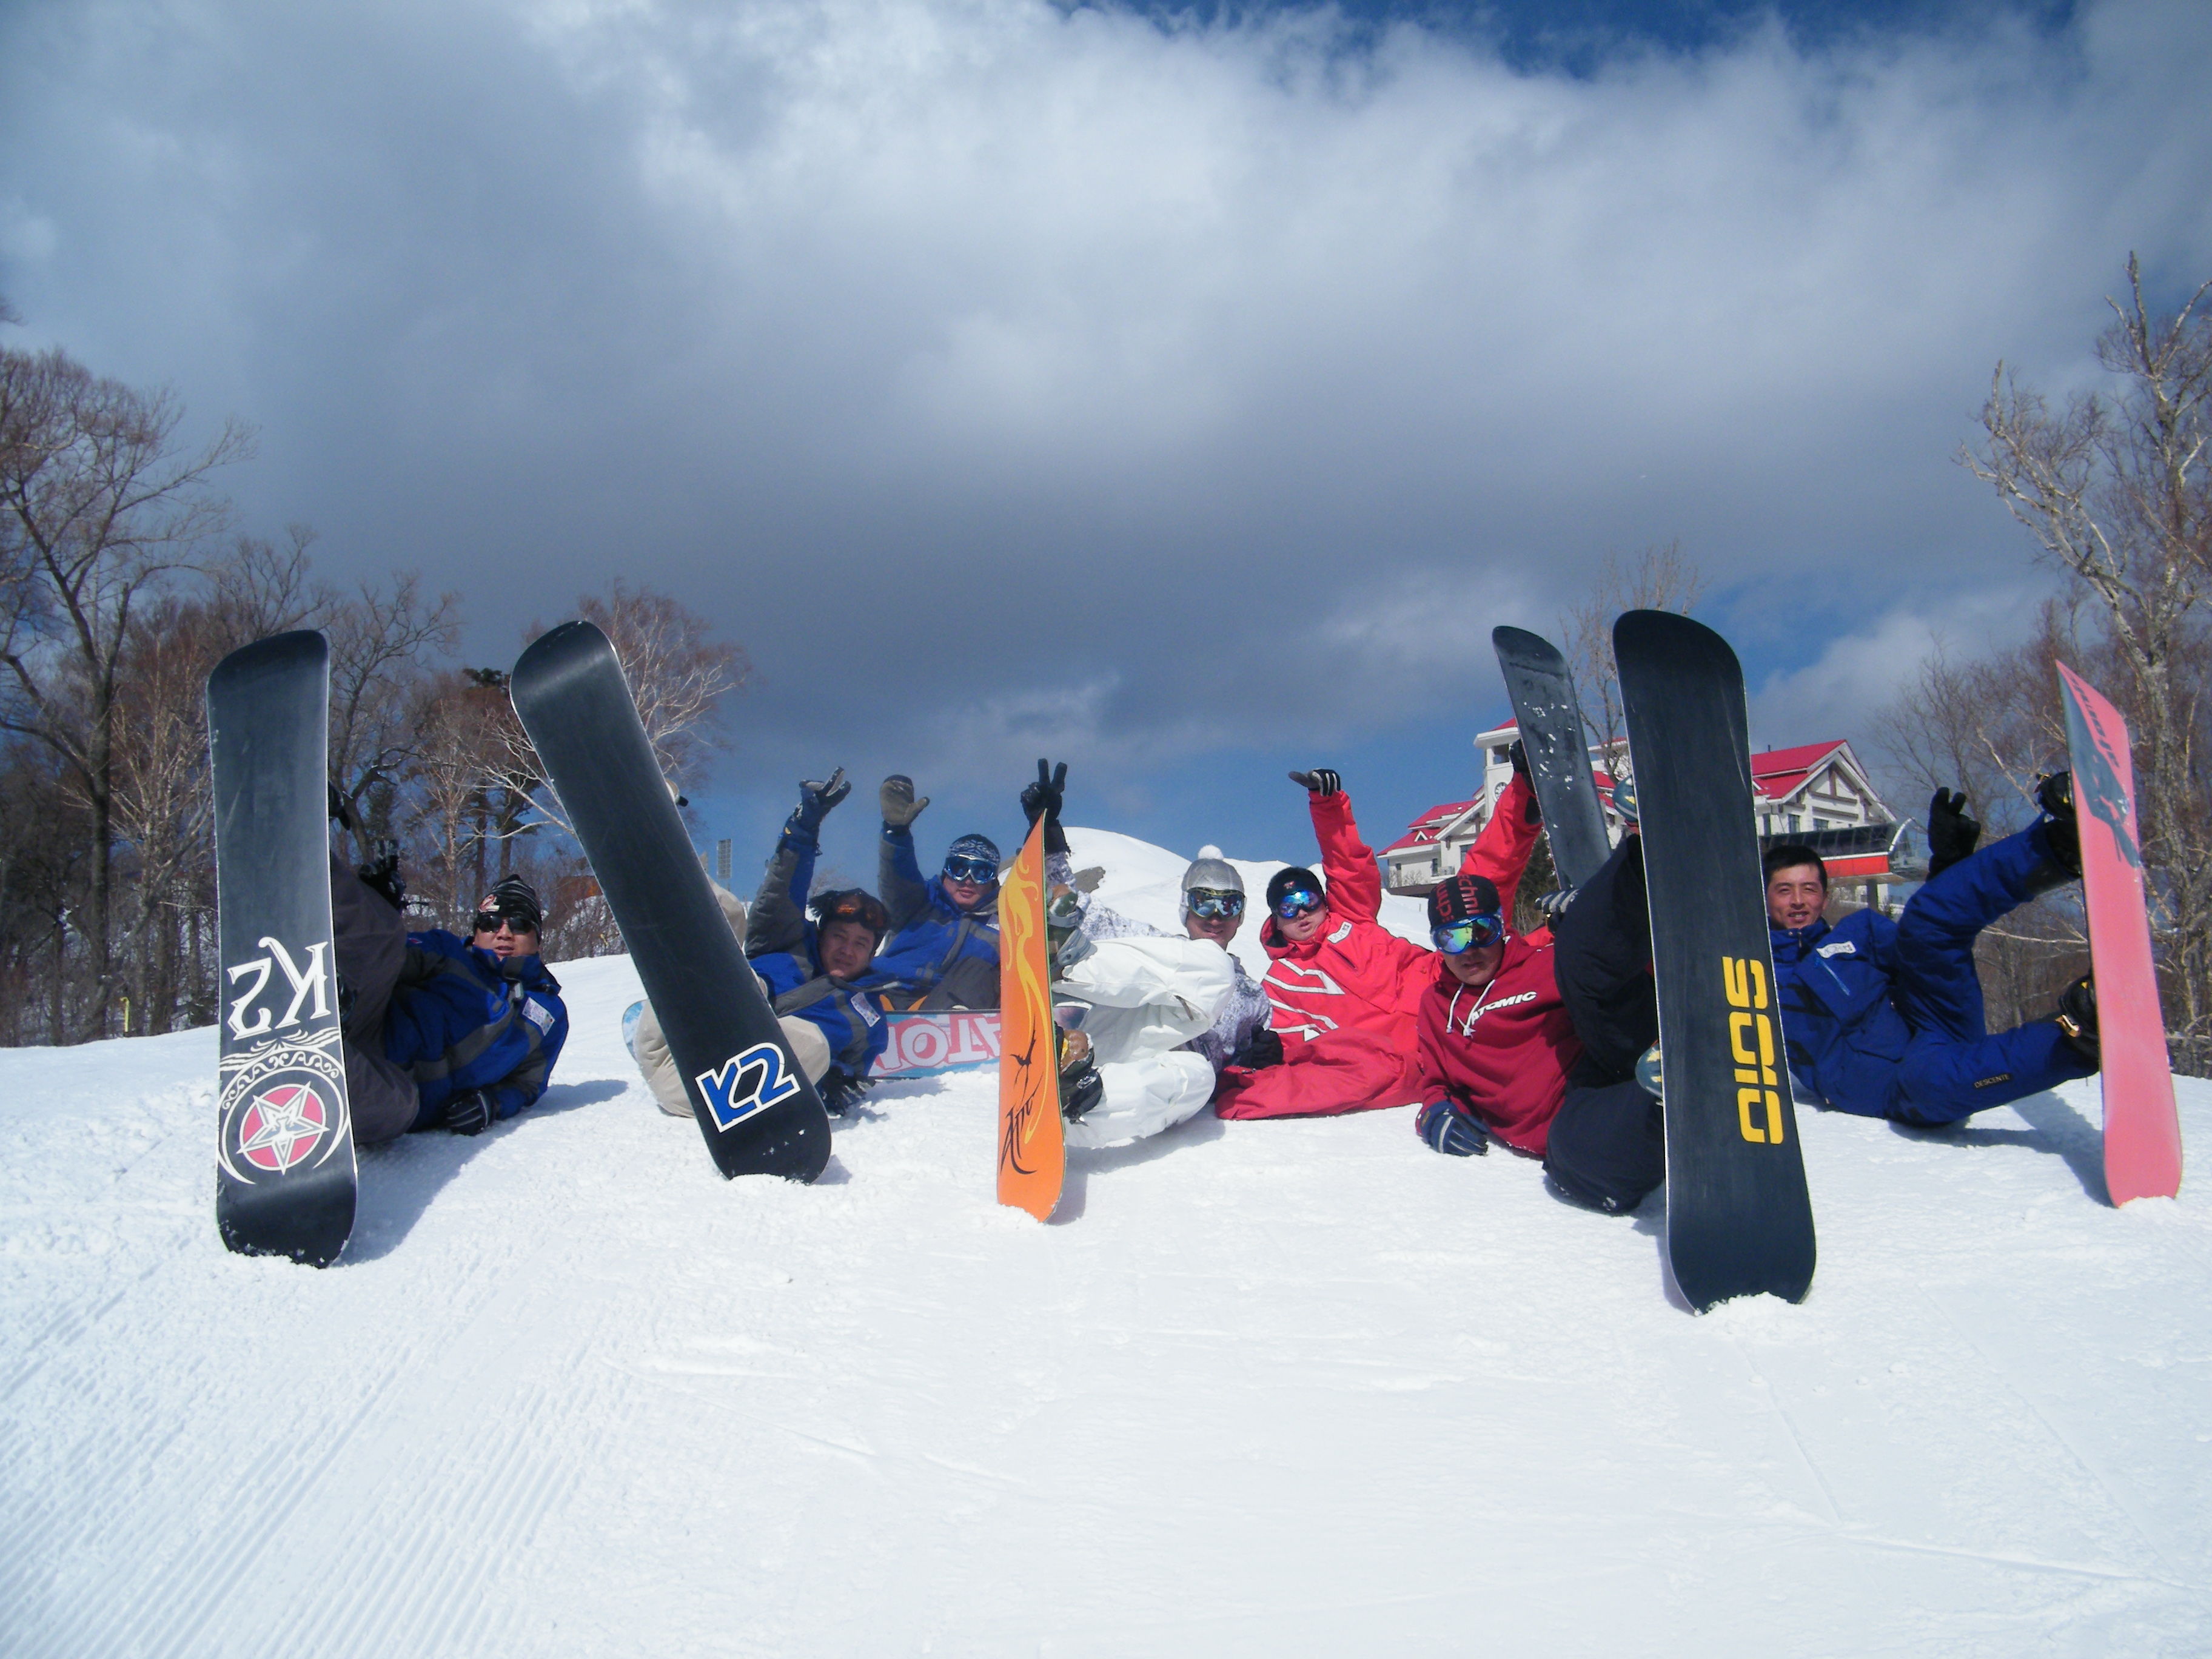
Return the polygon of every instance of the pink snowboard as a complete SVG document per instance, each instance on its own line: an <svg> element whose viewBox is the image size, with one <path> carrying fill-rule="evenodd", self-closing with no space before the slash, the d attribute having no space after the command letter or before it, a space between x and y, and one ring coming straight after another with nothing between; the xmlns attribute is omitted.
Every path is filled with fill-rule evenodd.
<svg viewBox="0 0 2212 1659"><path fill-rule="evenodd" d="M2181 1176L2180 1133L2151 945L2135 808L2130 739L2124 722L2108 700L2062 664L2061 677L2081 846L2101 1044L2105 1171L2111 1199L2118 1206L2141 1196L2176 1196Z"/></svg>

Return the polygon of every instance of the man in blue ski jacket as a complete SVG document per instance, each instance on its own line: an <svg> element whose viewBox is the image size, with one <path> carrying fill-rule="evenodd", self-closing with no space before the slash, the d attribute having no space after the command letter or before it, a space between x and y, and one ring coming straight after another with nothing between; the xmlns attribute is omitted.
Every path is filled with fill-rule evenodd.
<svg viewBox="0 0 2212 1659"><path fill-rule="evenodd" d="M518 876L503 878L477 908L470 939L436 928L409 933L404 927L395 859L358 875L333 859L332 898L337 963L347 999L343 1018L349 1104L358 1142L370 1145L413 1130L441 1128L471 1136L522 1111L543 1093L568 1032L568 1018L557 984L538 954L543 909L534 890Z"/></svg>
<svg viewBox="0 0 2212 1659"><path fill-rule="evenodd" d="M868 1066L886 1047L890 1027L872 989L883 980L871 962L889 927L885 907L873 896L856 887L808 896L818 854L818 836L823 818L850 793L851 786L839 767L826 781L801 781L799 804L785 824L749 914L744 943L745 953L766 988L776 1015L802 1018L817 1028L827 1046L830 1066L817 1085L829 1109L841 1115L864 1088Z"/></svg>
<svg viewBox="0 0 2212 1659"><path fill-rule="evenodd" d="M915 796L911 779L896 775L884 780L878 794L884 823L879 854L879 884L891 928L873 963L874 981L894 1009L934 1011L953 1008L996 1010L1000 1005L997 906L1000 854L996 845L981 834L964 835L951 843L939 874L923 880L910 827L929 800Z"/></svg>
<svg viewBox="0 0 2212 1659"><path fill-rule="evenodd" d="M2037 795L2045 814L2030 828L1976 852L1980 826L1966 815L1964 797L1939 790L1929 807L1930 877L1895 923L1872 908L1851 913L1832 927L1821 918L1828 887L1824 862L1805 846L1778 845L1765 854L1766 896L1784 1031L1792 1079L1800 1098L1855 1114L1929 1126L1948 1124L2095 1072L2098 1058L2094 983L2087 975L2062 992L2056 1015L1990 1034L1972 951L1980 930L2019 906L2080 876L2079 841L2067 774L2045 780Z"/></svg>

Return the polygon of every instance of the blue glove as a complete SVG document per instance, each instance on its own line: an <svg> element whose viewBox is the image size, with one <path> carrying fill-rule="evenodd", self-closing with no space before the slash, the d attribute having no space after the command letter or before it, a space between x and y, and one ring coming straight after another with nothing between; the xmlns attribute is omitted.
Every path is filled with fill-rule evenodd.
<svg viewBox="0 0 2212 1659"><path fill-rule="evenodd" d="M491 1099L483 1090L472 1090L456 1096L448 1102L441 1112L439 1121L441 1126L455 1133L471 1136L480 1134L497 1121L495 1108Z"/></svg>
<svg viewBox="0 0 2212 1659"><path fill-rule="evenodd" d="M792 817L792 825L810 836L817 834L826 814L844 800L852 790L842 767L836 769L827 781L801 781L799 803Z"/></svg>
<svg viewBox="0 0 2212 1659"><path fill-rule="evenodd" d="M1486 1155L1490 1139L1484 1127L1465 1108L1449 1101L1437 1101L1424 1106L1415 1118L1417 1133L1433 1151L1456 1157Z"/></svg>

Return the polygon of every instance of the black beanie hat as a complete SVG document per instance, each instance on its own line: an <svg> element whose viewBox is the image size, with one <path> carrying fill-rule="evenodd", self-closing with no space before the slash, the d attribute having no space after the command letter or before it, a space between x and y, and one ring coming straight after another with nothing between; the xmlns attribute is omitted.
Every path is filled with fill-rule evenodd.
<svg viewBox="0 0 2212 1659"><path fill-rule="evenodd" d="M1432 928L1478 915L1498 915L1501 911L1501 899L1498 889L1489 878L1477 875L1461 874L1449 878L1431 890L1428 902L1428 921Z"/></svg>
<svg viewBox="0 0 2212 1659"><path fill-rule="evenodd" d="M1290 866L1277 872L1270 880L1267 891L1267 901L1269 912L1273 914L1282 897L1290 891L1304 890L1326 896L1322 880L1310 870L1301 866Z"/></svg>

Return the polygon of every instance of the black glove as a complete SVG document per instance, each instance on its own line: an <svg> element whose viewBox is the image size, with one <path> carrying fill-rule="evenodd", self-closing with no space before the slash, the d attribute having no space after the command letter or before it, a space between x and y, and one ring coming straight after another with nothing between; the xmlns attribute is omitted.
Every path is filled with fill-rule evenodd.
<svg viewBox="0 0 2212 1659"><path fill-rule="evenodd" d="M1228 1065L1248 1070L1261 1070L1282 1063L1284 1050L1279 1035L1271 1028L1263 1026L1250 1035L1230 1058Z"/></svg>
<svg viewBox="0 0 2212 1659"><path fill-rule="evenodd" d="M458 1134L473 1136L483 1133L497 1121L495 1108L488 1095L481 1090L472 1090L456 1096L447 1103L439 1118L441 1126Z"/></svg>
<svg viewBox="0 0 2212 1659"><path fill-rule="evenodd" d="M1579 889L1564 888L1544 895L1534 901L1534 908L1547 919L1547 923L1556 921L1571 904Z"/></svg>
<svg viewBox="0 0 2212 1659"><path fill-rule="evenodd" d="M802 781L799 785L800 799L792 819L793 826L811 836L817 834L826 814L843 801L851 793L851 786L840 766L826 781Z"/></svg>
<svg viewBox="0 0 2212 1659"><path fill-rule="evenodd" d="M872 1085L868 1079L838 1068L828 1071L816 1086L826 1112L832 1116L845 1116L856 1106Z"/></svg>
<svg viewBox="0 0 2212 1659"><path fill-rule="evenodd" d="M929 797L915 797L912 780L901 774L885 778L879 788L879 803L884 826L894 829L908 827L929 803Z"/></svg>
<svg viewBox="0 0 2212 1659"><path fill-rule="evenodd" d="M1930 799L1928 810L1929 873L1931 878L1970 855L1977 845L1983 826L1966 813L1966 799L1962 793L1940 787Z"/></svg>
<svg viewBox="0 0 2212 1659"><path fill-rule="evenodd" d="M1523 740L1517 738L1509 749L1508 757L1512 771L1533 783L1533 774L1530 768Z"/></svg>
<svg viewBox="0 0 2212 1659"><path fill-rule="evenodd" d="M1417 1115L1415 1127L1421 1139L1436 1152L1458 1157L1486 1155L1490 1138L1481 1123L1464 1108L1449 1101L1437 1101L1424 1106Z"/></svg>
<svg viewBox="0 0 2212 1659"><path fill-rule="evenodd" d="M2086 974L2063 989L2057 1000L2056 1019L2067 1042L2092 1066L2101 1067L2100 1040L2094 976Z"/></svg>
<svg viewBox="0 0 2212 1659"><path fill-rule="evenodd" d="M374 848L379 856L371 862L356 867L356 875L362 883L384 898L397 910L404 911L404 883L398 868L398 843L393 840L380 839Z"/></svg>
<svg viewBox="0 0 2212 1659"><path fill-rule="evenodd" d="M2079 878L2082 870L2075 800L2070 772L2063 771L2039 778L2034 794L2035 801L2047 817L2044 830L2052 854L2069 875Z"/></svg>
<svg viewBox="0 0 2212 1659"><path fill-rule="evenodd" d="M1042 815L1045 823L1043 847L1047 854L1067 852L1068 848L1060 821L1067 767L1063 761L1054 769L1042 757L1037 763L1038 775L1036 781L1024 786L1020 795L1020 803L1028 822L1034 826Z"/></svg>
<svg viewBox="0 0 2212 1659"><path fill-rule="evenodd" d="M1288 775L1291 781L1306 788L1315 795L1324 797L1332 796L1341 791L1341 780L1339 773L1327 769L1316 769L1307 772L1291 771Z"/></svg>

